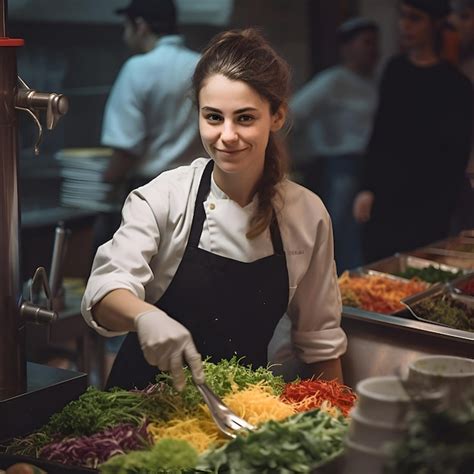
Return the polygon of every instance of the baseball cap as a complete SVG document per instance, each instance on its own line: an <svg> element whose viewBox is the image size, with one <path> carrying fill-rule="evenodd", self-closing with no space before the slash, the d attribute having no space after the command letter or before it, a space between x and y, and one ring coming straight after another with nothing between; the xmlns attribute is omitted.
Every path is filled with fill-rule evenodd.
<svg viewBox="0 0 474 474"><path fill-rule="evenodd" d="M141 16L145 21L156 24L162 23L164 24L175 23L176 19L176 9L173 0L131 0L130 5L117 9L115 12L120 15L127 15L133 18Z"/></svg>
<svg viewBox="0 0 474 474"><path fill-rule="evenodd" d="M450 12L450 8L448 0L402 0L402 3L406 4L422 11L426 13L432 17L436 19L440 19L447 16Z"/></svg>
<svg viewBox="0 0 474 474"><path fill-rule="evenodd" d="M354 17L342 23L337 29L337 33L339 40L343 43L350 41L354 38L360 33L367 30L374 31L378 31L378 26L376 22L370 19L362 17Z"/></svg>

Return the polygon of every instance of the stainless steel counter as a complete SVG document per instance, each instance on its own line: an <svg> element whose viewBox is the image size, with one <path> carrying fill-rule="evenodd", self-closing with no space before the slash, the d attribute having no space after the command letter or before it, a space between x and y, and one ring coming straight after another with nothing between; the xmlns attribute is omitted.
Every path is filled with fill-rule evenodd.
<svg viewBox="0 0 474 474"><path fill-rule="evenodd" d="M378 375L394 374L400 369L406 368L409 362L425 354L443 354L474 358L474 333L444 327L407 318L379 314L344 306L343 311L342 325L348 337L348 349L343 358L344 382L353 387L358 381L367 377Z"/></svg>

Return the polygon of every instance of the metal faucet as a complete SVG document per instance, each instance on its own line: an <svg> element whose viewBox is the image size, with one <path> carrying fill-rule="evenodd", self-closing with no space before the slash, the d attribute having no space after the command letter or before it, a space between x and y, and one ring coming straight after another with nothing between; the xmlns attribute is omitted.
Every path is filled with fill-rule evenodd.
<svg viewBox="0 0 474 474"><path fill-rule="evenodd" d="M39 154L39 145L43 131L40 120L40 111L46 111L46 127L51 130L68 109L67 99L60 94L39 92L32 90L17 75L16 48L23 45L23 40L7 38L6 26L7 0L0 0L0 273L0 400L22 393L26 390L25 322L49 323L57 318L57 314L52 308L51 294L45 270L41 267L36 271L31 283L30 294L30 301L23 301L22 296L19 263L19 230L20 226L18 192L18 134L17 109L23 110L30 114L34 119L39 131L34 153ZM41 307L35 300L34 296L41 285L47 300L46 308Z"/></svg>

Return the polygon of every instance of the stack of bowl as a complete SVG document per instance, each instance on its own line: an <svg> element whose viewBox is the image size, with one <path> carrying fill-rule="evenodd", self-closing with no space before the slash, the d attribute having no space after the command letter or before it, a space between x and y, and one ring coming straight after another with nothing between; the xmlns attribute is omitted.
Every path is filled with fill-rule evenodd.
<svg viewBox="0 0 474 474"><path fill-rule="evenodd" d="M351 421L346 441L344 474L359 474L363 473L378 474L382 472L389 455L390 446L402 440L407 430L407 419L412 401L400 377L394 376L381 376L365 379L358 383L356 389L358 396L358 401L351 413ZM434 402L440 399L439 391L424 396Z"/></svg>
<svg viewBox="0 0 474 474"><path fill-rule="evenodd" d="M474 398L474 360L461 357L442 355L423 356L409 364L408 371L408 383L413 386L421 387L426 391L442 390L447 407L455 407L465 400Z"/></svg>

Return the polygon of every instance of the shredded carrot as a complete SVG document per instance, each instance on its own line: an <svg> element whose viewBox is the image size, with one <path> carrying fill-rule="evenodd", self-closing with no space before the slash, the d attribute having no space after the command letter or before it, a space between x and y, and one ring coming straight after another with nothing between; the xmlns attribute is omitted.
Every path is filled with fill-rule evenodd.
<svg viewBox="0 0 474 474"><path fill-rule="evenodd" d="M393 279L380 275L371 275L351 276L348 272L344 272L338 280L342 298L344 304L354 305L366 310L386 314L390 314L403 309L402 299L427 289L429 285L415 278L407 281Z"/></svg>
<svg viewBox="0 0 474 474"><path fill-rule="evenodd" d="M326 381L318 379L309 379L287 384L280 398L285 402L291 404L296 412L302 412L317 408L329 410L331 406L337 408L344 416L348 415L356 400L356 396L350 388L341 384L335 380L330 381Z"/></svg>

